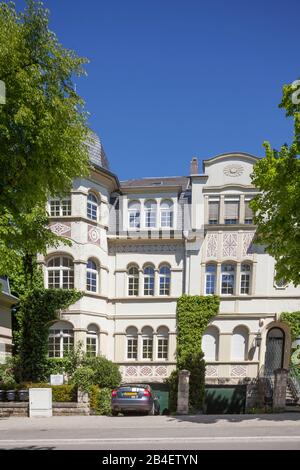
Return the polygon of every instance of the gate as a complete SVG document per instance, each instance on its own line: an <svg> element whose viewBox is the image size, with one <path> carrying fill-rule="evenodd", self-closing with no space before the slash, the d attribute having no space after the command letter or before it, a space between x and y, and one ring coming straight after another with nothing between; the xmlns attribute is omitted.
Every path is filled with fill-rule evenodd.
<svg viewBox="0 0 300 470"><path fill-rule="evenodd" d="M204 411L207 414L240 414L245 413L246 393L246 385L206 385L205 388Z"/></svg>

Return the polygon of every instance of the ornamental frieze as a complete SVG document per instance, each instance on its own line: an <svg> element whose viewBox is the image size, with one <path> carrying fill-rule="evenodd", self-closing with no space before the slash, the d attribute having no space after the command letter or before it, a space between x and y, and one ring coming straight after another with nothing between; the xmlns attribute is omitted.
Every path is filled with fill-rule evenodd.
<svg viewBox="0 0 300 470"><path fill-rule="evenodd" d="M88 225L88 242L98 245L102 244L101 243L101 234L100 230L96 227L91 225Z"/></svg>
<svg viewBox="0 0 300 470"><path fill-rule="evenodd" d="M130 245L124 244L122 245L111 246L109 249L109 254L122 253L176 253L181 246L177 245L166 245L138 244Z"/></svg>
<svg viewBox="0 0 300 470"><path fill-rule="evenodd" d="M223 257L231 257L235 258L237 257L238 239L238 234L236 233L223 233Z"/></svg>

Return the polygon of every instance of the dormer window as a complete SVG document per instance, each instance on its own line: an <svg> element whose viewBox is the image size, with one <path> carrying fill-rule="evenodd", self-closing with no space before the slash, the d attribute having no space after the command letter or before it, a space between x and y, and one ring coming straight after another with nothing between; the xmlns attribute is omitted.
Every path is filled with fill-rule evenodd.
<svg viewBox="0 0 300 470"><path fill-rule="evenodd" d="M151 200L152 201L146 201L144 205L145 221L145 227L148 228L152 228L156 227L156 202Z"/></svg>
<svg viewBox="0 0 300 470"><path fill-rule="evenodd" d="M164 228L173 228L173 202L169 200L165 200L161 202L160 209L160 217L161 227Z"/></svg>

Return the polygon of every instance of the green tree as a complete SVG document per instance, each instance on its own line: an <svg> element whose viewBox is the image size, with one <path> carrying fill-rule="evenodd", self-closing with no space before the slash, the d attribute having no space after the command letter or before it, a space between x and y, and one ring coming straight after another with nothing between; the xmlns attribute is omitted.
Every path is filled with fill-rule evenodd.
<svg viewBox="0 0 300 470"><path fill-rule="evenodd" d="M83 101L76 92L73 81L74 77L86 74L83 67L87 60L79 57L73 51L63 48L54 33L50 31L48 25L49 13L40 2L28 0L24 12L18 13L13 3L4 1L0 5L0 79L4 81L6 86L6 103L0 106L0 272L9 274L8 270L14 261L18 262L19 256L32 257L38 252L43 252L56 238L47 229L46 200L51 195L62 195L69 191L74 178L88 173L88 150L85 144L90 137L86 121L87 116ZM31 222L31 231L30 248L28 237ZM15 246L21 248L22 255Z"/></svg>
<svg viewBox="0 0 300 470"><path fill-rule="evenodd" d="M266 156L255 164L252 176L252 182L260 192L250 204L255 214L254 221L257 225L256 241L264 246L266 251L276 259L276 280L284 279L288 282L292 282L296 286L300 284L300 164L299 156L300 150L300 104L293 103L292 96L295 90L290 84L283 88L283 98L280 106L286 109L287 116L293 116L294 124L293 140L290 146L286 144L278 151L272 148L269 142L264 142Z"/></svg>

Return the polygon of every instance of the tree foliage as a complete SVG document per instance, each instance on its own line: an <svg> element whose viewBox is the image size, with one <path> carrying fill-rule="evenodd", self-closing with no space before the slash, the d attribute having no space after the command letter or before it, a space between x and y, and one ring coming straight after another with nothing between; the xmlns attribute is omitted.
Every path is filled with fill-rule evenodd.
<svg viewBox="0 0 300 470"><path fill-rule="evenodd" d="M256 236L256 242L264 245L267 252L276 259L276 280L284 279L288 282L292 282L296 286L300 284L300 164L299 156L300 150L300 105L292 102L291 97L294 90L290 84L283 88L283 98L280 106L286 109L287 116L294 116L294 132L292 145L283 145L279 151L273 149L268 141L264 143L266 155L255 164L252 176L252 182L260 192L250 204L255 214L254 221L258 226Z"/></svg>
<svg viewBox="0 0 300 470"><path fill-rule="evenodd" d="M88 150L85 144L90 138L83 101L76 92L73 81L74 77L86 74L83 67L87 60L79 57L73 51L63 48L55 35L48 27L49 13L40 2L28 0L25 12L18 13L13 2L0 2L0 79L6 83L6 102L0 106L0 274L10 274L10 269L18 264L21 258L27 262L30 270L30 258L39 252L44 252L49 245L54 245L60 241L47 227L48 221L45 204L49 196L61 196L70 190L74 178L88 173Z"/></svg>

